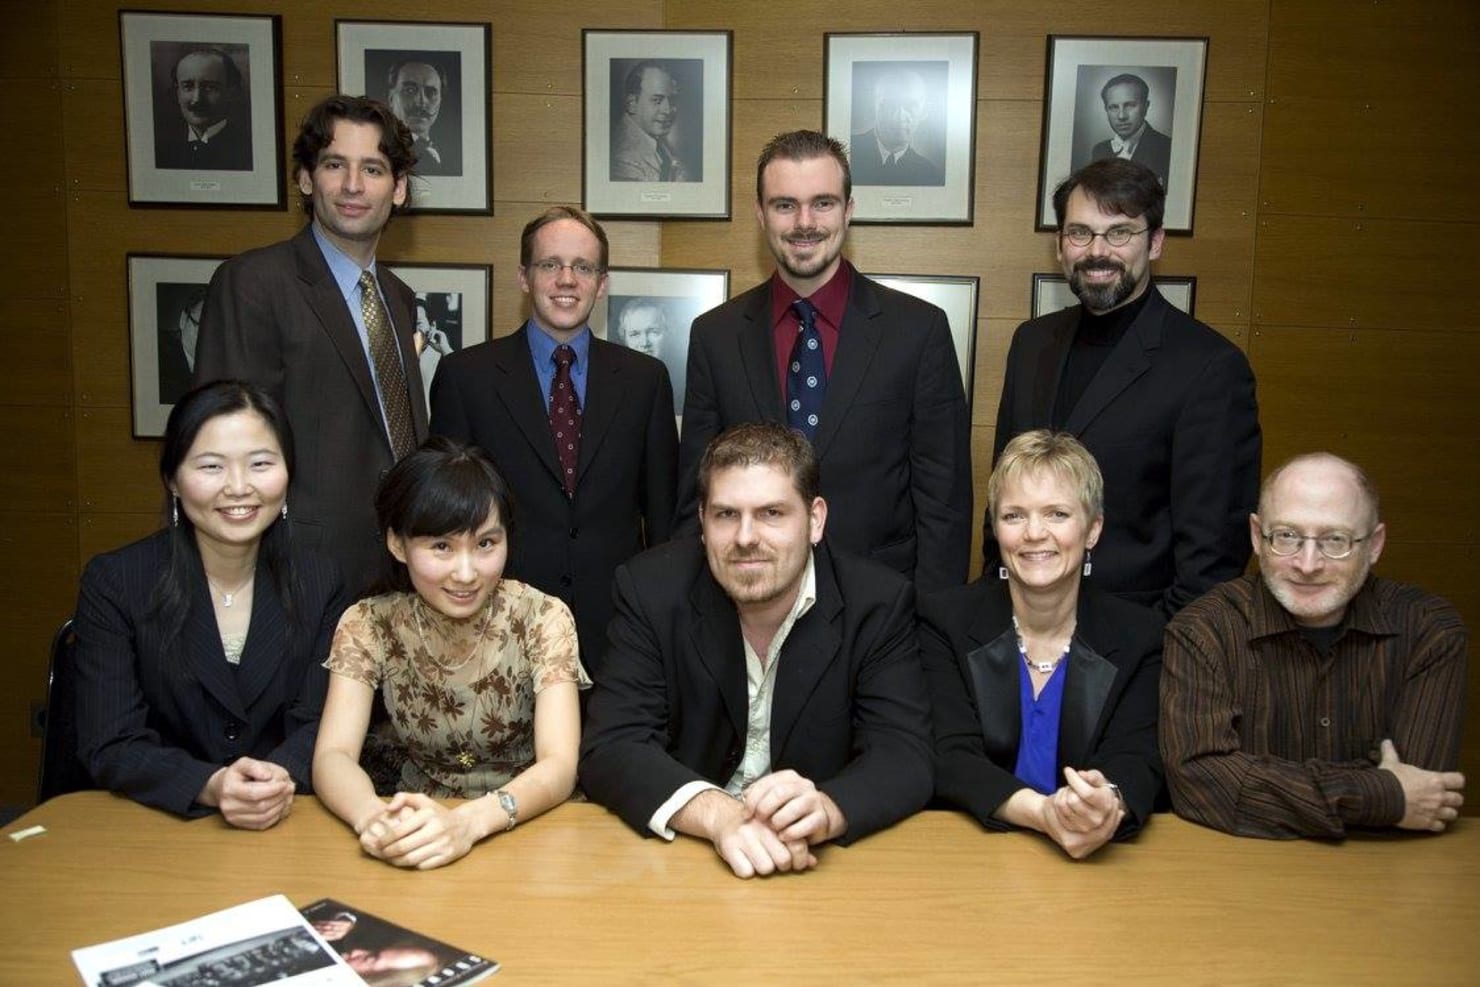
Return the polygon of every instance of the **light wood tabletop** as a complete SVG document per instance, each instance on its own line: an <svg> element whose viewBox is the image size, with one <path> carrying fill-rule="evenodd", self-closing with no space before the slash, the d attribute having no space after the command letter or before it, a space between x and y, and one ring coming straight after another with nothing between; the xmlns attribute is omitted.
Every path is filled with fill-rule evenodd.
<svg viewBox="0 0 1480 987"><path fill-rule="evenodd" d="M164 926L270 894L285 893L297 906L328 896L502 962L494 983L772 984L1062 983L1067 977L1097 982L1474 984L1480 976L1480 823L1468 818L1442 836L1356 836L1341 844L1240 840L1168 816L1156 815L1138 839L1076 864L1037 835L988 833L961 813L926 812L850 848L824 848L815 872L742 882L732 876L705 842L642 839L598 806L571 803L481 845L450 868L408 873L363 855L351 833L311 798L299 798L288 821L263 834L232 830L215 817L186 822L108 794L91 792L54 798L3 829L5 835L39 824L46 832L22 841L1 840L0 985L77 984L70 950Z"/></svg>

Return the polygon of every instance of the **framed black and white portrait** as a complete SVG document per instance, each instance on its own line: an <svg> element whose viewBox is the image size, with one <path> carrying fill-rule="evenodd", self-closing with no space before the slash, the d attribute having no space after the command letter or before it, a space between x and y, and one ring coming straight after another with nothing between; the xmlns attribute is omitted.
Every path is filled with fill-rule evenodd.
<svg viewBox="0 0 1480 987"><path fill-rule="evenodd" d="M610 268L607 295L598 302L591 316L591 330L601 337L658 358L665 364L674 390L675 415L681 415L686 382L687 353L692 322L699 315L725 302L728 297L729 271L638 268Z"/></svg>
<svg viewBox="0 0 1480 987"><path fill-rule="evenodd" d="M125 11L119 13L130 205L164 205L282 209L286 207L281 93L278 84L281 60L281 20L279 16L180 14Z"/></svg>
<svg viewBox="0 0 1480 987"><path fill-rule="evenodd" d="M336 20L339 90L383 100L412 132L417 160L412 173L410 210L415 212L492 214L491 117L492 63L490 26L485 23L409 23Z"/></svg>
<svg viewBox="0 0 1480 987"><path fill-rule="evenodd" d="M1032 276L1032 301L1031 315L1034 319L1081 303L1072 291L1067 278L1061 275L1035 272ZM1194 311L1196 276L1153 276L1152 282L1170 304L1192 317Z"/></svg>
<svg viewBox="0 0 1480 987"><path fill-rule="evenodd" d="M1192 233L1198 152L1208 38L1130 38L1049 36L1036 229L1051 230L1057 227L1051 197L1056 186L1080 167L1100 158L1121 157L1144 164L1156 174L1167 192L1164 227L1169 233Z"/></svg>
<svg viewBox="0 0 1480 987"><path fill-rule="evenodd" d="M848 144L856 223L968 224L973 214L977 33L826 34L825 39L825 132Z"/></svg>
<svg viewBox="0 0 1480 987"><path fill-rule="evenodd" d="M937 306L945 312L951 332L969 410L972 404L978 308L979 278L975 276L872 274L866 276L888 287L914 296Z"/></svg>
<svg viewBox="0 0 1480 987"><path fill-rule="evenodd" d="M171 409L191 387L201 315L210 279L225 257L172 256L148 254L128 254L127 259L133 435L139 438L162 437Z"/></svg>
<svg viewBox="0 0 1480 987"><path fill-rule="evenodd" d="M387 262L389 270L409 286L415 294L416 345L422 381L429 401L431 385L441 359L468 346L489 340L492 332L491 309L491 288L492 270L490 265L449 265Z"/></svg>
<svg viewBox="0 0 1480 987"><path fill-rule="evenodd" d="M732 36L730 31L622 31L587 29L583 32L584 52L583 107L584 131L583 200L588 210L601 218L729 219Z"/></svg>

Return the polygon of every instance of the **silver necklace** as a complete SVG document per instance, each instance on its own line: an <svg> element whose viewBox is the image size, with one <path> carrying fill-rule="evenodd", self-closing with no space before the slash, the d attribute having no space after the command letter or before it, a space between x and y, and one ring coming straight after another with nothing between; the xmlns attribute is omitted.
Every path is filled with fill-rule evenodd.
<svg viewBox="0 0 1480 987"><path fill-rule="evenodd" d="M207 576L208 585L221 596L221 605L227 609L233 606L237 595L253 584L255 577L255 569L249 577L231 592L227 592L218 586Z"/></svg>
<svg viewBox="0 0 1480 987"><path fill-rule="evenodd" d="M1012 621L1021 658L1031 669L1043 674L1051 674L1060 662L1069 655L1072 644L1072 631L1062 653L1052 661L1034 661L1029 657L1026 643L1021 631L1017 618L1013 614Z"/></svg>

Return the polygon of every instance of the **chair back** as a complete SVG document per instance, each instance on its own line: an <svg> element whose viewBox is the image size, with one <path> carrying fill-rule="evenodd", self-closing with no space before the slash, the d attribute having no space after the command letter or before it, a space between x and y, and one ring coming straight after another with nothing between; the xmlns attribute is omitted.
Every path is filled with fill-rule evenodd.
<svg viewBox="0 0 1480 987"><path fill-rule="evenodd" d="M43 749L38 781L37 804L59 795L96 787L78 756L75 714L75 681L74 658L77 638L72 619L68 618L57 631L52 643L48 679L47 705L45 712Z"/></svg>

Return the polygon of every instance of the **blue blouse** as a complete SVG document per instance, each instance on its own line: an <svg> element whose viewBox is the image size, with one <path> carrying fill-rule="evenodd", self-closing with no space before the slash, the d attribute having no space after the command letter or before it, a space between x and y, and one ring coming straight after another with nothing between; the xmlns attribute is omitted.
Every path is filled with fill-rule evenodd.
<svg viewBox="0 0 1480 987"><path fill-rule="evenodd" d="M1031 676L1025 663L1019 662L1021 720L1020 737L1014 775L1040 794L1050 795L1060 787L1057 766L1057 747L1068 660L1061 660L1037 697L1033 695Z"/></svg>

